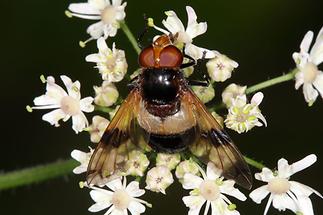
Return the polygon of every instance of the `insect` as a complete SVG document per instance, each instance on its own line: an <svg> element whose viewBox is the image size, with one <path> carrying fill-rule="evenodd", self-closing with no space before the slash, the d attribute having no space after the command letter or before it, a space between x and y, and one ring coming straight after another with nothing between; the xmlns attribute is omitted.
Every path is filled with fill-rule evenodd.
<svg viewBox="0 0 323 215"><path fill-rule="evenodd" d="M111 179L117 173L125 170L125 166L129 153L133 150L143 150L147 149L165 153L174 153L188 150L204 163L213 162L215 166L222 170L222 174L225 178L234 180L243 187L250 189L252 184L251 172L243 157L230 138L190 88L189 83L184 77L181 69L195 64L192 58L187 64L183 63L184 55L172 42L173 37L168 35L161 35L150 45L142 50L139 56L139 63L142 69L140 74L131 84L132 88L128 96L122 104L104 133L90 160L87 172L87 182L94 184L102 184Z"/></svg>

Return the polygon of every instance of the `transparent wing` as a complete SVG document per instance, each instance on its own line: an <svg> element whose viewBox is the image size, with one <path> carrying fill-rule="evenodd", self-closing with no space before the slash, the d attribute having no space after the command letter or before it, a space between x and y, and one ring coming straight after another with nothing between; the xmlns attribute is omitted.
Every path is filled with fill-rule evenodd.
<svg viewBox="0 0 323 215"><path fill-rule="evenodd" d="M222 175L226 178L235 180L237 184L238 184L250 190L252 186L252 177L251 172L246 162L241 154L230 138L215 119L210 113L205 106L189 88L185 93L183 99L190 101L193 108L193 111L197 119L197 125L199 134L199 138L195 143L190 146L190 151L202 161L206 164L209 162L213 162L217 168L222 169Z"/></svg>
<svg viewBox="0 0 323 215"><path fill-rule="evenodd" d="M137 120L139 104L142 99L137 89L133 89L120 107L112 120L106 129L103 135L90 160L87 171L87 183L89 184L102 185L120 175L117 174L126 171L125 164L129 157L129 153L133 150L142 150L149 146L147 144L148 140L147 133L144 133L138 124Z"/></svg>

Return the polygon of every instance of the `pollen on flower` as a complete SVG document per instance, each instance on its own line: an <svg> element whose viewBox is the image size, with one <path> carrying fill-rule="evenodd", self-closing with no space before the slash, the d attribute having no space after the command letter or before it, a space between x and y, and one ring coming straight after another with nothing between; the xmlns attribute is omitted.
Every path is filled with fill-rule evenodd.
<svg viewBox="0 0 323 215"><path fill-rule="evenodd" d="M278 194L278 195L281 194L285 193L290 189L290 185L289 181L285 178L275 178L270 181L269 181L268 185L268 189L271 193Z"/></svg>
<svg viewBox="0 0 323 215"><path fill-rule="evenodd" d="M220 197L220 192L219 188L214 181L208 180L206 180L202 182L199 188L201 196L203 196L206 200L211 201L213 201Z"/></svg>
<svg viewBox="0 0 323 215"><path fill-rule="evenodd" d="M131 198L127 192L123 189L118 189L120 190L116 190L112 196L112 198L111 202L114 206L116 209L120 210L124 210L128 208L130 201L131 203Z"/></svg>
<svg viewBox="0 0 323 215"><path fill-rule="evenodd" d="M79 101L70 96L66 96L61 99L61 108L64 113L68 115L73 116L79 114L81 110L80 111L80 106Z"/></svg>
<svg viewBox="0 0 323 215"><path fill-rule="evenodd" d="M46 79L44 75L40 75L40 79L43 84L47 83L46 82Z"/></svg>
<svg viewBox="0 0 323 215"><path fill-rule="evenodd" d="M26 108L26 109L29 113L33 112L33 110L31 106L27 105Z"/></svg>
<svg viewBox="0 0 323 215"><path fill-rule="evenodd" d="M64 14L65 12L65 14L68 18L72 18L73 16L71 12L67 10L65 10Z"/></svg>
<svg viewBox="0 0 323 215"><path fill-rule="evenodd" d="M237 208L235 204L230 204L229 206L228 204L228 208L227 206L228 210L233 211L237 209L235 208Z"/></svg>
<svg viewBox="0 0 323 215"><path fill-rule="evenodd" d="M85 48L86 44L86 41L79 41L79 45L81 48Z"/></svg>

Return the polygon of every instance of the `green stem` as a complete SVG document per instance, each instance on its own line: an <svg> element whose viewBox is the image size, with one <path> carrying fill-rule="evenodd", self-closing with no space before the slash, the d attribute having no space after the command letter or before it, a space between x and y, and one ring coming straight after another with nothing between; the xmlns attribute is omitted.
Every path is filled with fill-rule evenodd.
<svg viewBox="0 0 323 215"><path fill-rule="evenodd" d="M52 163L38 166L10 172L6 173L0 174L0 190L3 190L17 187L25 185L37 183L50 179L68 174L72 173L72 169L77 166L77 162L71 159L67 160L59 161Z"/></svg>
<svg viewBox="0 0 323 215"><path fill-rule="evenodd" d="M249 94L260 90L277 84L291 80L294 78L296 73L297 73L297 69L295 69L290 72L284 75L268 80L252 86L247 88L246 90L246 94Z"/></svg>
<svg viewBox="0 0 323 215"><path fill-rule="evenodd" d="M250 94L252 93L275 85L281 83L294 79L295 76L298 70L296 69L294 69L288 73L278 77L265 81L249 87L246 90L246 94ZM220 103L208 109L211 111L217 111L226 107L227 106L223 103Z"/></svg>
<svg viewBox="0 0 323 215"><path fill-rule="evenodd" d="M246 156L244 156L245 161L250 165L260 170L266 166L261 163L257 161L254 161L256 160L250 158Z"/></svg>
<svg viewBox="0 0 323 215"><path fill-rule="evenodd" d="M133 47L137 53L138 54L139 54L141 50L140 49L138 45L137 41L132 33L125 22L123 20L121 23L120 21L120 26L123 31L129 40Z"/></svg>

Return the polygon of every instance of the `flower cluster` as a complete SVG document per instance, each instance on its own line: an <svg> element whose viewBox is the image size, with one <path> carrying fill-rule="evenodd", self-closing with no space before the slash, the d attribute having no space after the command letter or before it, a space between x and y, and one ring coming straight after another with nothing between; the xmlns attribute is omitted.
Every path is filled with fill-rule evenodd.
<svg viewBox="0 0 323 215"><path fill-rule="evenodd" d="M146 190L166 195L166 189L177 179L185 190L190 190L188 195L182 198L183 202L188 208L188 215L196 215L200 213L205 205L203 214L207 215L210 210L213 215L236 215L240 214L235 203L231 202L231 196L243 202L248 198L235 187L235 181L223 177L226 165L218 151L216 155L221 162L222 169L215 165L214 159L203 157L205 164L200 161L191 153L189 158L184 152L174 153L161 153L150 148L133 147L134 143L126 143L125 155L121 156L123 167L118 175L105 183L100 187L81 182L82 187L90 188L90 195L95 203L88 209L91 213L106 210L105 214L138 214L142 214L151 204L139 198L145 194ZM42 95L35 98L33 107L27 106L27 110L40 109L54 109L41 118L58 128L60 120L65 121L72 119L72 129L77 133L84 131L89 132L91 142L98 143L117 110L120 103L123 99L118 90L118 82L135 78L141 72L140 68L129 76L125 50L118 49L116 43L112 41L110 49L106 42L116 35L119 28L123 29L126 24L124 20L126 16L125 9L127 3L120 0L88 0L88 2L70 4L65 14L70 17L76 17L99 21L86 28L90 38L80 44L83 48L90 40L96 40L98 52L85 57L86 62L95 63L95 67L101 80L100 84L93 86L94 96L81 99L81 85L79 81L74 82L68 77L64 75L60 76L66 90L56 83L54 77L41 78L46 85L46 92ZM193 39L207 32L207 22L197 22L197 15L192 7L186 5L187 19L186 27L174 11L170 10L165 12L166 18L162 21L163 29L154 24L152 18L148 19L148 25L172 38L175 46L182 50L185 62L193 60L196 64L204 63L206 67L205 82L200 86L192 86L192 89L201 102L210 104L216 96L215 89L219 82L225 82L230 79L234 70L238 68L239 64L218 51L197 46ZM255 179L268 183L250 192L249 197L258 204L270 193L269 199L264 214L266 214L271 204L280 211L288 209L297 214L308 215L314 214L309 196L314 193L323 198L321 194L308 186L289 180L292 175L312 165L317 159L315 155L310 155L291 165L283 158L278 161L278 170L263 168L261 173L255 173ZM225 126L239 133L247 132L255 127L267 126L267 122L259 107L264 97L258 88L250 88L232 83L222 92L222 103L209 109L219 125L219 130ZM296 64L295 74L295 89L303 85L303 91L306 102L311 106L320 94L323 98L323 72L318 69L318 65L323 62L323 27L318 35L314 44L309 52L314 32L308 31L300 45L300 52L292 54ZM71 156L81 164L72 171L77 175L86 172L92 155L94 151L90 145L88 153L73 149ZM104 116L94 115L90 125L85 114L97 111L104 112ZM199 66L186 68L183 73L187 78L194 72L202 72L197 70ZM216 113L217 108L227 108L228 113L225 118ZM224 154L231 160L233 153L225 150ZM248 95L251 91L255 93L248 102ZM140 189L141 182L145 183L145 189ZM127 185L127 178L135 178ZM204 146L203 151L208 151L208 145ZM120 147L115 150L122 151ZM203 133L201 137L208 135Z"/></svg>

